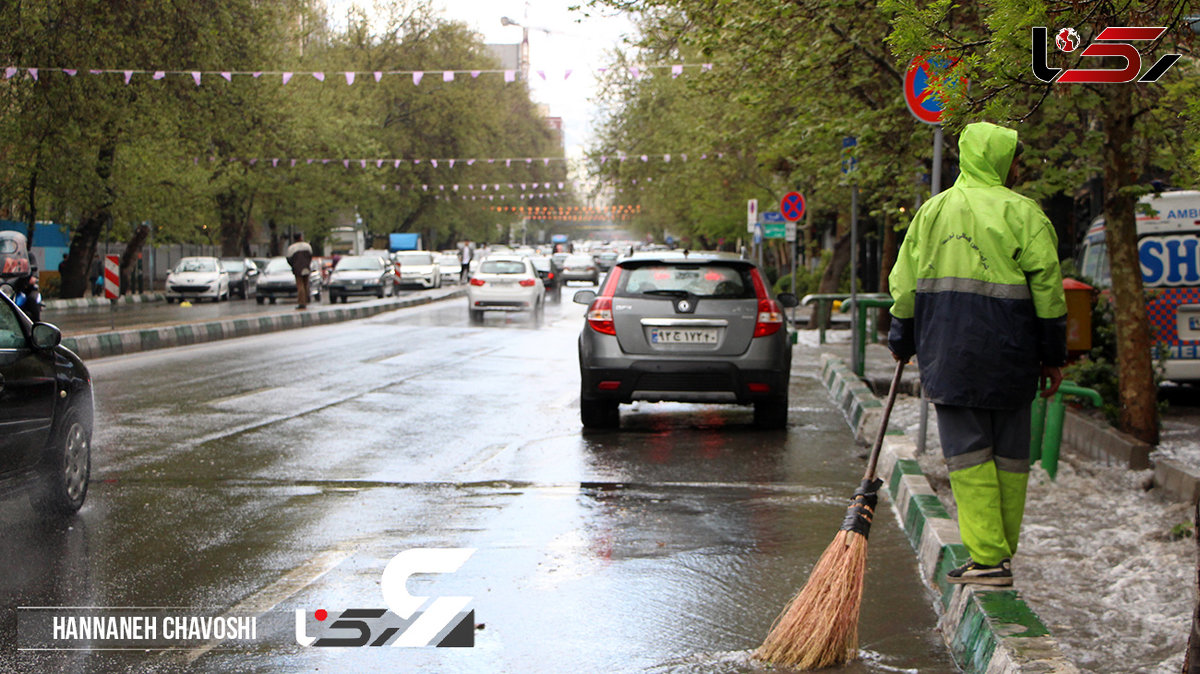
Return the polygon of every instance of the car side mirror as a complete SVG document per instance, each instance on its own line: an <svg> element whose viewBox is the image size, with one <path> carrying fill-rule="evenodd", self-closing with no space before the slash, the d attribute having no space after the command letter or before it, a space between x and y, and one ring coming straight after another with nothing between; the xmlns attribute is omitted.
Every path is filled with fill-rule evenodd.
<svg viewBox="0 0 1200 674"><path fill-rule="evenodd" d="M777 295L776 299L783 308L793 308L799 305L799 300L795 294L789 292L785 292Z"/></svg>
<svg viewBox="0 0 1200 674"><path fill-rule="evenodd" d="M39 350L48 351L58 346L61 341L62 337L61 331L54 325L46 323L35 323L32 328L32 342L34 347Z"/></svg>
<svg viewBox="0 0 1200 674"><path fill-rule="evenodd" d="M595 291L591 290L581 290L576 292L572 299L574 303L585 305L590 305L596 297Z"/></svg>

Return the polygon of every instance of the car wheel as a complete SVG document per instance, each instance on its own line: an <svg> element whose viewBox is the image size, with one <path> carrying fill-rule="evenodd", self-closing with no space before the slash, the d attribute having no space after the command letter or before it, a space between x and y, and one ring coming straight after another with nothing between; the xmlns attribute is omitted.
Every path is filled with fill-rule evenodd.
<svg viewBox="0 0 1200 674"><path fill-rule="evenodd" d="M264 304L264 302L266 298L262 296L257 296L255 298L256 302L260 305Z"/></svg>
<svg viewBox="0 0 1200 674"><path fill-rule="evenodd" d="M62 420L58 431L51 440L45 456L45 485L33 498L33 505L42 515L54 517L68 516L78 511L86 498L90 476L90 452L92 431L90 423L84 421L81 414L74 409L68 409Z"/></svg>
<svg viewBox="0 0 1200 674"><path fill-rule="evenodd" d="M276 303L276 298L272 296L270 299L270 303L271 305L275 305Z"/></svg>
<svg viewBox="0 0 1200 674"><path fill-rule="evenodd" d="M470 323L476 325L484 323L484 312L481 310L470 309L469 312Z"/></svg>
<svg viewBox="0 0 1200 674"><path fill-rule="evenodd" d="M580 404L581 419L583 427L594 429L609 429L619 427L619 403L611 400L596 400L581 397Z"/></svg>
<svg viewBox="0 0 1200 674"><path fill-rule="evenodd" d="M785 429L787 425L788 407L788 401L785 397L781 399L772 399L754 403L754 422L756 426L763 429L776 430Z"/></svg>

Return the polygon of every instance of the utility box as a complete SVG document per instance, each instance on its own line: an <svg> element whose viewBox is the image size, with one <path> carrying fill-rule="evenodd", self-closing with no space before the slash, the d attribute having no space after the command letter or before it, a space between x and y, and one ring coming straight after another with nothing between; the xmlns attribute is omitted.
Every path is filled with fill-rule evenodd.
<svg viewBox="0 0 1200 674"><path fill-rule="evenodd" d="M1067 308L1067 344L1068 352L1073 356L1085 353L1092 348L1092 332L1091 319L1094 288L1076 279L1064 278L1063 284Z"/></svg>

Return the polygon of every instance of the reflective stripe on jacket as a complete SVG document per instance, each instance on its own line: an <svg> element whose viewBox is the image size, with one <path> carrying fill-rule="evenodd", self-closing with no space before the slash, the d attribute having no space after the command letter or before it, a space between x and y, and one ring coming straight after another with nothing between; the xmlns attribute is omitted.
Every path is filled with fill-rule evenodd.
<svg viewBox="0 0 1200 674"><path fill-rule="evenodd" d="M919 210L907 232L889 279L895 319L889 341L899 356L917 354L923 383L930 400L942 404L1007 410L1031 402L1041 365L1063 365L1066 357L1065 332L1066 306L1057 254L1057 237L1051 224L1035 202L1004 187L1017 142L1017 132L987 123L968 124L959 141L961 173L954 186L931 199Z"/></svg>

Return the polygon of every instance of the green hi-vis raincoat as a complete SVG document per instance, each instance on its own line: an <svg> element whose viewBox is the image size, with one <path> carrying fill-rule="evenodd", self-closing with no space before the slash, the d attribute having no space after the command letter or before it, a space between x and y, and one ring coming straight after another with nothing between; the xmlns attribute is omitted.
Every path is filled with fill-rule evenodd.
<svg viewBox="0 0 1200 674"><path fill-rule="evenodd" d="M1066 360L1065 323L1066 306L1058 260L1056 232L1037 204L1003 186L1017 145L1017 131L986 123L968 124L959 140L961 174L953 186L924 204L909 227L889 279L894 317L888 345L904 359L916 353L926 394L934 403L993 409L1013 409L1030 403L1035 393L1041 365L1062 365Z"/></svg>

